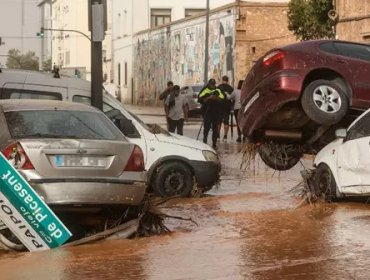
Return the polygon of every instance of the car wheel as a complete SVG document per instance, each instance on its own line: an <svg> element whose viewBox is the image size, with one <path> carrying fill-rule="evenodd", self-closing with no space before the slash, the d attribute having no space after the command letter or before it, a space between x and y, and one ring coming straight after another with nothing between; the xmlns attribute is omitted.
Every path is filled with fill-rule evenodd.
<svg viewBox="0 0 370 280"><path fill-rule="evenodd" d="M271 168L279 171L283 171L288 170L295 166L300 160L302 156L302 152L297 145L287 144L263 143L258 148L258 152L262 160L265 164Z"/></svg>
<svg viewBox="0 0 370 280"><path fill-rule="evenodd" d="M330 169L326 164L320 164L316 170L315 179L314 178L316 196L320 197L324 197L325 201L335 201L339 198L340 194L337 185Z"/></svg>
<svg viewBox="0 0 370 280"><path fill-rule="evenodd" d="M312 82L304 89L301 101L302 107L305 113L314 121L319 124L324 125L330 125L338 123L345 115L347 112L349 105L348 99L345 93L339 85L335 82L327 80L317 80Z"/></svg>
<svg viewBox="0 0 370 280"><path fill-rule="evenodd" d="M154 178L154 184L153 188L156 195L163 197L179 196L184 197L188 197L192 190L193 186L193 177L192 173L188 167L184 164L179 162L170 162L162 164L159 168Z"/></svg>

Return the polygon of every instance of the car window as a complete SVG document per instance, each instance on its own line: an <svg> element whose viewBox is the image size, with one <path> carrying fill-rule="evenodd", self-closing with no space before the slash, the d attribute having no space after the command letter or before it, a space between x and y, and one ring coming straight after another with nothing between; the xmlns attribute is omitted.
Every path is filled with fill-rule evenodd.
<svg viewBox="0 0 370 280"><path fill-rule="evenodd" d="M74 95L72 99L73 102L81 103L86 105L90 105L91 107L91 98L89 97L84 96ZM105 113L114 109L113 107L104 102L103 103L103 112Z"/></svg>
<svg viewBox="0 0 370 280"><path fill-rule="evenodd" d="M355 44L345 43L334 43L335 46L338 50L338 54L348 57L367 61L370 61L370 46L359 45Z"/></svg>
<svg viewBox="0 0 370 280"><path fill-rule="evenodd" d="M102 114L97 112L60 110L31 110L27 111L17 111L5 112L5 116L10 133L13 139L24 138L69 138L82 139L105 140L124 140L125 138L109 119Z"/></svg>
<svg viewBox="0 0 370 280"><path fill-rule="evenodd" d="M113 110L106 112L105 113L108 118L117 126L126 137L131 138L140 138L141 136L137 129L136 128L133 124L132 121L127 118L117 109L113 109ZM126 125L120 125L120 121L121 123L122 124L122 119Z"/></svg>
<svg viewBox="0 0 370 280"><path fill-rule="evenodd" d="M56 92L51 92L37 91L21 89L7 88L3 88L2 91L2 99L34 99L55 100L62 100L62 96L60 93Z"/></svg>
<svg viewBox="0 0 370 280"><path fill-rule="evenodd" d="M366 137L370 136L370 113L369 113L365 115L360 119L352 126L348 132L347 140L352 140L364 137Z"/></svg>
<svg viewBox="0 0 370 280"><path fill-rule="evenodd" d="M323 51L329 53L334 54L338 54L338 52L333 43L334 42L325 42L327 43L320 44L319 48Z"/></svg>

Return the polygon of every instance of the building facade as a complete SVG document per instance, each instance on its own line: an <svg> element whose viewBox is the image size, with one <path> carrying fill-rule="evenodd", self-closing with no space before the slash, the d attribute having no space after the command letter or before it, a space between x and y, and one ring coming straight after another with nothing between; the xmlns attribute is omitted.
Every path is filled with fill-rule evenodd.
<svg viewBox="0 0 370 280"><path fill-rule="evenodd" d="M113 31L112 42L113 46L114 82L117 94L121 97L123 102L133 103L135 94L134 89L134 73L133 69L134 47L137 38L133 35L143 30L154 28L161 25L198 14L205 11L206 7L206 1L192 0L133 0L129 1L113 0L112 17ZM211 9L225 4L234 2L234 0L214 0L210 1Z"/></svg>
<svg viewBox="0 0 370 280"><path fill-rule="evenodd" d="M344 40L359 42L370 44L370 1L366 0L334 0L334 4L336 13L334 16L337 22L336 27L336 33L337 39Z"/></svg>
<svg viewBox="0 0 370 280"><path fill-rule="evenodd" d="M5 67L8 51L14 48L20 50L22 54L30 51L35 52L36 56L40 58L40 39L36 35L40 25L40 12L37 6L38 0L27 0L8 1L0 0L0 24L1 28L0 35L2 43L0 46L0 66Z"/></svg>
<svg viewBox="0 0 370 280"><path fill-rule="evenodd" d="M236 84L238 80L244 79L249 70L257 59L270 49L297 41L288 28L287 15L288 7L286 3L239 2L240 1L211 10L209 28L210 33L209 38L208 78L214 78L220 83L222 75L228 75L232 84ZM186 19L177 21L162 27L157 27L136 33L133 38L134 53L133 58L133 102L140 104L157 104L159 94L164 88L168 79L179 85L204 85L205 55L205 13Z"/></svg>
<svg viewBox="0 0 370 280"><path fill-rule="evenodd" d="M89 80L91 79L91 49L89 39L81 34L69 30L73 30L81 32L90 37L90 32L88 29L88 1L84 0L78 0L74 1L66 0L44 0L39 3L39 7L41 11L41 25L45 28L57 29L58 31L45 31L43 39L43 44L42 52L44 53L43 58L46 59L51 56L53 65L60 67L60 72L70 76L74 76ZM111 65L112 59L112 27L110 23L111 7L111 1L107 0L107 5L108 25L103 46L103 74L105 83L108 84L112 82L112 69Z"/></svg>

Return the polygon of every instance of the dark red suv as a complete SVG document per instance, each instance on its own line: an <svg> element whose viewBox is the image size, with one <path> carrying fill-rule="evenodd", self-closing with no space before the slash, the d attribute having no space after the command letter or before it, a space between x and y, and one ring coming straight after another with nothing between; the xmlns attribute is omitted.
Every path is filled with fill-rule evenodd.
<svg viewBox="0 0 370 280"><path fill-rule="evenodd" d="M307 41L272 50L258 60L246 77L242 90L242 107L239 112L238 123L244 134L252 142L259 144L259 153L267 165L279 170L285 170L290 168L298 162L302 154L320 148L324 139L332 137L331 131L334 127L351 122L361 111L370 107L370 46L351 42L332 40L322 40L318 41Z"/></svg>

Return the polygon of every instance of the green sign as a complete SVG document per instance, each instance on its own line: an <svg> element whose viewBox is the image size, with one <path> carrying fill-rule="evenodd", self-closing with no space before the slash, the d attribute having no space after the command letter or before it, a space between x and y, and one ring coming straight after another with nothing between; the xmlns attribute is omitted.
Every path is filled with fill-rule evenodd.
<svg viewBox="0 0 370 280"><path fill-rule="evenodd" d="M64 225L13 166L9 163L5 157L0 152L0 218L9 228L22 242L30 251L45 250L58 247L67 241L72 235Z"/></svg>

